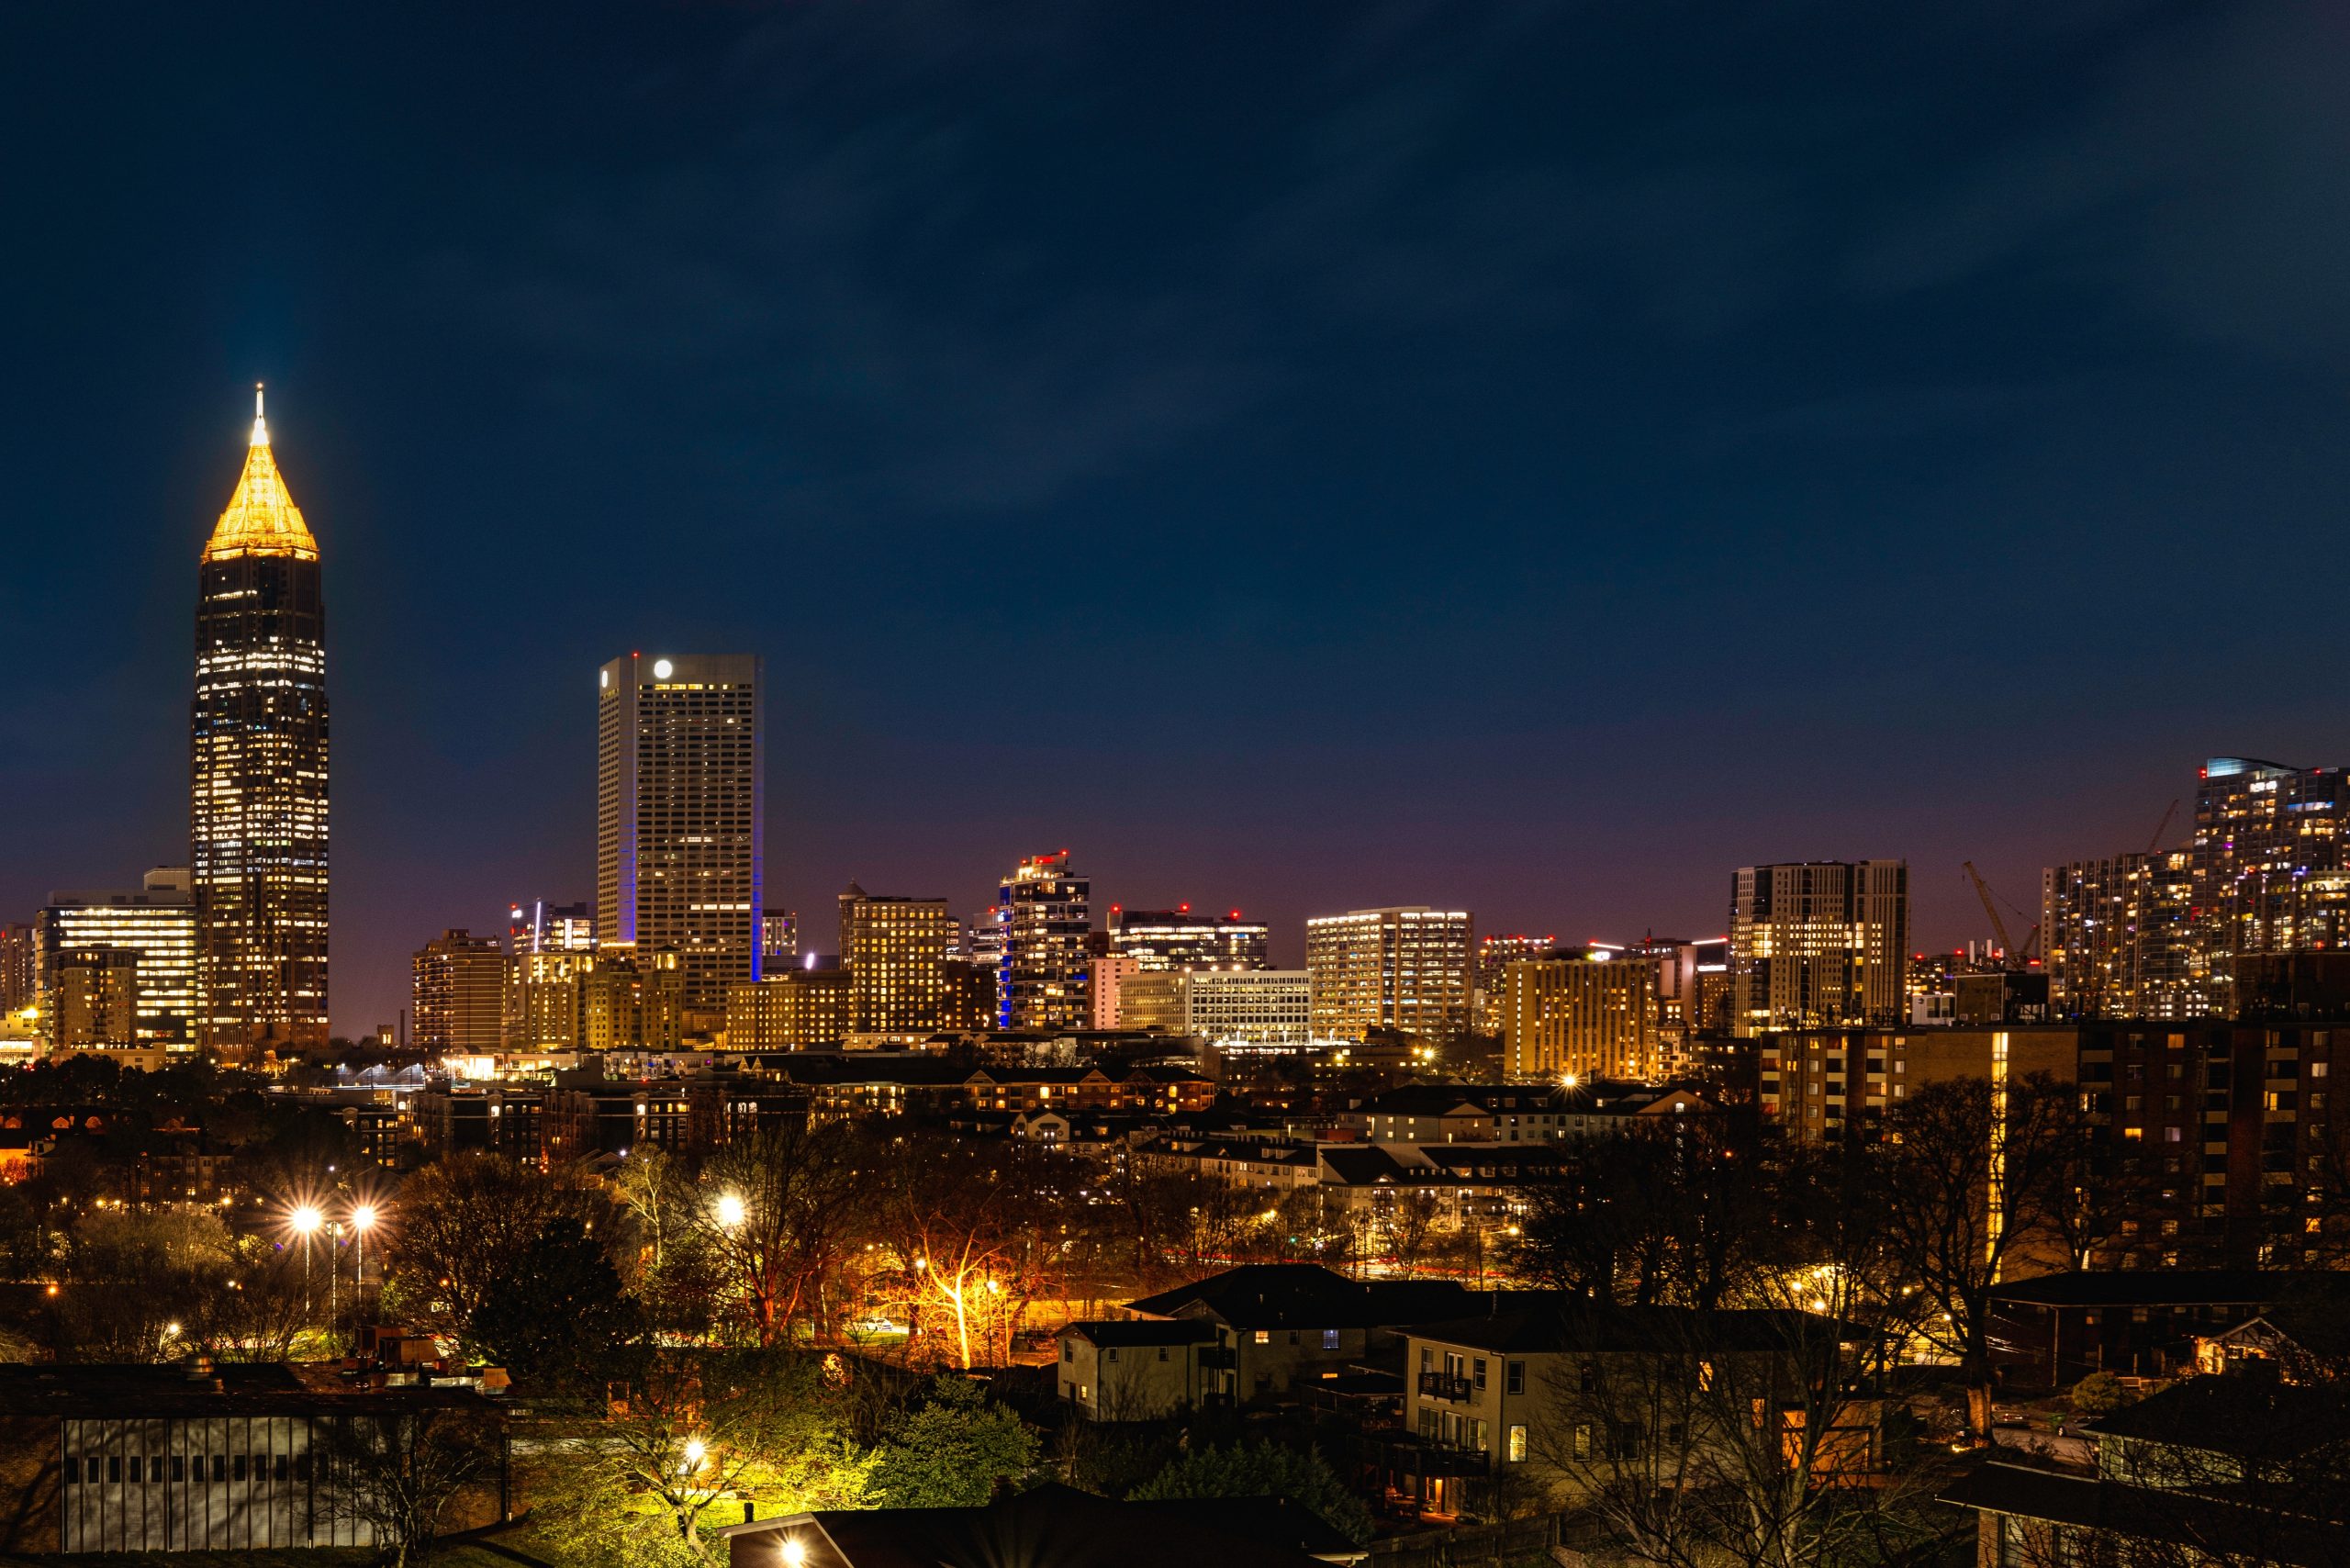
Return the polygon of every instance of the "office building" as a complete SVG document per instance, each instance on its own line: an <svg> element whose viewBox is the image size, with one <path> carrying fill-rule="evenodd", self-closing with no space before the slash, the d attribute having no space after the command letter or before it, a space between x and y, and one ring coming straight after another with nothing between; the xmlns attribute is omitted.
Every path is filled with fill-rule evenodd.
<svg viewBox="0 0 2350 1568"><path fill-rule="evenodd" d="M1159 1030L1198 1039L1209 1045L1303 1046L1314 1039L1310 975L1305 970L1161 970L1136 971L1124 980L1118 1028Z"/></svg>
<svg viewBox="0 0 2350 1568"><path fill-rule="evenodd" d="M1243 919L1238 909L1221 916L1193 913L1189 903L1170 911L1132 911L1113 908L1107 946L1110 954L1132 958L1141 970L1195 969L1261 969L1269 965L1269 926Z"/></svg>
<svg viewBox="0 0 2350 1568"><path fill-rule="evenodd" d="M998 1023L1002 1028L1059 1030L1091 1026L1087 941L1091 930L1090 880L1071 872L1069 850L1027 857L1001 883L997 907L1002 946L998 985Z"/></svg>
<svg viewBox="0 0 2350 1568"><path fill-rule="evenodd" d="M676 953L684 1007L690 1013L720 1015L731 986L760 978L764 826L762 662L756 655L644 655L633 653L604 665L599 673L598 880L596 926L599 941Z"/></svg>
<svg viewBox="0 0 2350 1568"><path fill-rule="evenodd" d="M1768 1030L1846 1024L1900 1023L1907 1016L1908 901L1906 863L1895 859L1855 862L1790 863L1741 868L1734 875L1729 953L1737 1035L1747 1037Z"/></svg>
<svg viewBox="0 0 2350 1568"><path fill-rule="evenodd" d="M197 1044L234 1058L280 1048L322 1047L328 1040L329 855L329 724L325 671L325 624L319 546L276 467L258 393L244 470L201 555L196 635L196 684L191 713L191 871L197 922Z"/></svg>
<svg viewBox="0 0 2350 1568"><path fill-rule="evenodd" d="M123 947L73 946L62 949L51 956L47 996L50 1044L57 1051L130 1049L140 1046L138 1006L138 953Z"/></svg>
<svg viewBox="0 0 2350 1568"><path fill-rule="evenodd" d="M2350 769L2299 768L2253 758L2216 757L2207 762L2199 782L2192 848L2193 897L2211 1012L2226 1012L2237 960L2246 955L2339 950L2350 937Z"/></svg>
<svg viewBox="0 0 2350 1568"><path fill-rule="evenodd" d="M1538 936L1522 934L1498 934L1479 937L1472 973L1472 1016L1477 1033L1494 1036L1504 1033L1507 1002L1507 969L1514 961L1547 958L1560 946L1554 935Z"/></svg>
<svg viewBox="0 0 2350 1568"><path fill-rule="evenodd" d="M195 1048L199 1002L197 972L197 918L186 868L160 868L147 873L139 890L56 891L39 913L36 926L41 985L54 990L59 956L70 950L107 949L131 953L136 958L133 1041L166 1051L184 1051Z"/></svg>
<svg viewBox="0 0 2350 1568"><path fill-rule="evenodd" d="M1506 1075L1516 1081L1655 1081L1664 1070L1660 1028L1662 1007L1655 965L1618 949L1597 945L1511 963L1506 973L1502 1058Z"/></svg>
<svg viewBox="0 0 2350 1568"><path fill-rule="evenodd" d="M38 927L31 923L0 923L0 1015L17 1013L38 1004L40 966Z"/></svg>
<svg viewBox="0 0 2350 1568"><path fill-rule="evenodd" d="M840 960L849 973L851 1000L847 1031L857 1034L919 1037L938 1028L946 1009L946 955L952 921L946 900L869 894L853 881L840 896Z"/></svg>
<svg viewBox="0 0 2350 1568"><path fill-rule="evenodd" d="M596 945L592 905L585 902L556 905L542 899L510 905L506 951L512 955L593 949Z"/></svg>
<svg viewBox="0 0 2350 1568"><path fill-rule="evenodd" d="M487 1054L498 1050L504 1034L504 994L508 960L495 938L472 936L465 929L450 929L418 951L412 958L412 1041L417 1048L436 1053Z"/></svg>
<svg viewBox="0 0 2350 1568"><path fill-rule="evenodd" d="M1307 969L1311 979L1313 1027L1315 1037L1363 1041L1375 1030L1399 1031L1441 1045L1459 1039L1469 1029L1473 919L1468 912L1434 910L1426 906L1401 906L1312 918L1307 925Z"/></svg>
<svg viewBox="0 0 2350 1568"><path fill-rule="evenodd" d="M800 955L800 940L796 912L769 908L761 914L759 940L762 956L762 973L789 967Z"/></svg>
<svg viewBox="0 0 2350 1568"><path fill-rule="evenodd" d="M726 1047L728 1050L799 1049L838 1043L849 1031L853 1005L852 971L837 969L785 970L758 981L733 986L727 994Z"/></svg>
<svg viewBox="0 0 2350 1568"><path fill-rule="evenodd" d="M1094 956L1088 960L1091 1027L1096 1030L1114 1030L1126 1026L1121 1023L1125 981L1141 972L1140 960L1131 955Z"/></svg>
<svg viewBox="0 0 2350 1568"><path fill-rule="evenodd" d="M676 1049L682 1046L684 1027L679 966L676 954L613 946L594 950L553 950L514 956L506 973L502 1038L505 1049L533 1052L623 1048Z"/></svg>
<svg viewBox="0 0 2350 1568"><path fill-rule="evenodd" d="M2183 849L2072 862L2042 871L2042 928L2051 1005L2057 1016L2169 1019L2197 1016L2209 1011L2209 968L2196 932L2192 853Z"/></svg>

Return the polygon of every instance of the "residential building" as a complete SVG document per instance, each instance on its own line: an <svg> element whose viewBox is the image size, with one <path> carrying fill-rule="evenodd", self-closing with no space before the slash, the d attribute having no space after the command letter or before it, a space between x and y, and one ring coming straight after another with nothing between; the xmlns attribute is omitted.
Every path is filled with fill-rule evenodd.
<svg viewBox="0 0 2350 1568"><path fill-rule="evenodd" d="M1130 955L1092 956L1088 961L1091 1028L1105 1031L1130 1026L1121 1023L1125 981L1141 971L1140 960Z"/></svg>
<svg viewBox="0 0 2350 1568"><path fill-rule="evenodd" d="M120 1044L140 1044L170 1052L194 1049L200 1002L197 969L197 916L186 868L161 868L147 872L138 890L55 891L39 914L35 927L40 983L54 991L59 958L68 951L103 948L127 951L136 956L135 1028Z"/></svg>
<svg viewBox="0 0 2350 1568"><path fill-rule="evenodd" d="M1939 1495L1942 1501L1977 1510L1977 1568L2025 1568L2077 1563L2175 1564L2181 1568L2246 1564L2322 1568L2350 1561L2350 1525L2344 1524L2342 1446L2350 1430L2350 1387L2339 1381L2288 1382L2264 1362L2184 1379L2079 1428L2094 1447L2087 1463L1986 1462Z"/></svg>
<svg viewBox="0 0 2350 1568"><path fill-rule="evenodd" d="M1080 1029L1091 1023L1086 945L1091 929L1090 879L1074 875L1067 849L1057 853L1026 857L1001 885L997 908L1002 946L998 991L998 1025L1006 1029Z"/></svg>
<svg viewBox="0 0 2350 1568"><path fill-rule="evenodd" d="M1924 1084L1965 1078L1998 1080L2042 1071L2066 1081L2075 1080L2083 1032L2075 1025L2049 1025L2014 1027L1838 1028L1785 1031L1761 1036L1759 1099L1762 1114L1781 1120L1791 1137L1814 1144L1852 1135L1873 1137L1888 1111Z"/></svg>
<svg viewBox="0 0 2350 1568"><path fill-rule="evenodd" d="M2339 1288L2350 1274L2279 1269L2167 1269L2127 1268L2059 1271L1998 1283L1986 1293L1993 1310L1991 1352L2003 1385L2066 1388L2096 1372L2152 1379L2194 1372L2200 1342L2292 1302L2344 1309Z"/></svg>
<svg viewBox="0 0 2350 1568"><path fill-rule="evenodd" d="M1591 1080L1571 1086L1418 1084L1388 1090L1348 1108L1337 1117L1337 1126L1368 1143L1493 1145L1563 1142L1623 1130L1635 1117L1710 1114L1714 1108L1694 1091Z"/></svg>
<svg viewBox="0 0 2350 1568"><path fill-rule="evenodd" d="M1314 1263L1248 1264L1125 1305L1136 1318L1205 1324L1214 1332L1214 1356L1202 1350L1203 1402L1238 1404L1293 1394L1304 1383L1399 1344L1408 1325L1472 1312L1482 1299L1452 1281L1352 1281Z"/></svg>
<svg viewBox="0 0 2350 1568"><path fill-rule="evenodd" d="M811 1568L976 1568L1046 1563L1058 1568L1297 1568L1360 1563L1368 1554L1299 1503L1273 1498L1192 1498L1119 1502L1050 1481L1026 1489L1002 1485L994 1499L981 1506L852 1509L789 1514L706 1530L727 1541L729 1568L761 1568L803 1563Z"/></svg>
<svg viewBox="0 0 2350 1568"><path fill-rule="evenodd" d="M1864 1383L1868 1361L1882 1350L1864 1330L1802 1312L1616 1306L1563 1293L1543 1292L1490 1300L1484 1311L1412 1327L1406 1335L1406 1428L1416 1440L1395 1478L1427 1514L1498 1518L1513 1495L1565 1499L1674 1476L1735 1473L1736 1439L1721 1434L1761 1419L1793 1433L1819 1421L1838 1435L1812 1462L1818 1474L1867 1477L1878 1473L1881 1403Z"/></svg>
<svg viewBox="0 0 2350 1568"><path fill-rule="evenodd" d="M755 983L735 985L727 992L726 1039L728 1050L797 1049L836 1043L849 1033L854 1003L853 971L839 969L789 969Z"/></svg>
<svg viewBox="0 0 2350 1568"><path fill-rule="evenodd" d="M840 959L850 977L849 1033L916 1039L938 1028L946 1009L947 985L946 968L951 922L946 901L869 894L853 880L840 897Z"/></svg>
<svg viewBox="0 0 2350 1568"><path fill-rule="evenodd" d="M1069 1322L1059 1331L1058 1397L1091 1422L1164 1420L1208 1404L1219 1372L1203 1363L1203 1352L1216 1361L1217 1326L1196 1317Z"/></svg>
<svg viewBox="0 0 2350 1568"><path fill-rule="evenodd" d="M1303 1045L1314 1039L1310 977L1306 970L1155 970L1129 976L1122 981L1121 1027L1131 1029L1157 1029L1210 1044Z"/></svg>
<svg viewBox="0 0 2350 1568"><path fill-rule="evenodd" d="M412 1039L417 1049L442 1054L491 1054L504 1043L507 958L496 939L450 928L412 957Z"/></svg>
<svg viewBox="0 0 2350 1568"><path fill-rule="evenodd" d="M603 665L599 673L598 879L596 928L599 941L676 952L683 1006L690 1014L722 1014L730 986L759 980L765 805L762 660L750 655L645 656L633 653Z"/></svg>
<svg viewBox="0 0 2350 1568"><path fill-rule="evenodd" d="M1195 914L1188 903L1170 911L1131 911L1114 907L1108 935L1110 954L1132 958L1142 970L1224 969L1258 969L1269 967L1269 926L1244 920L1237 908L1225 915Z"/></svg>
<svg viewBox="0 0 2350 1568"><path fill-rule="evenodd" d="M1748 1036L1775 1029L1904 1021L1908 944L1907 863L1896 860L1867 861L1790 863L1740 868L1733 877L1729 953L1738 1036Z"/></svg>
<svg viewBox="0 0 2350 1568"><path fill-rule="evenodd" d="M2211 993L2207 956L2198 934L2192 852L2183 849L2072 862L2043 870L2041 925L2052 1009L2057 1016L2164 1019L2199 1016L2210 1011Z"/></svg>
<svg viewBox="0 0 2350 1568"><path fill-rule="evenodd" d="M1505 1073L1519 1081L1654 1080L1663 1075L1657 966L1605 946L1596 946L1579 952L1564 949L1554 957L1508 965L1502 1047Z"/></svg>
<svg viewBox="0 0 2350 1568"><path fill-rule="evenodd" d="M39 1001L40 963L38 927L32 923L0 923L0 1016L35 1006Z"/></svg>
<svg viewBox="0 0 2350 1568"><path fill-rule="evenodd" d="M1469 1027L1473 918L1468 912L1434 910L1427 906L1399 906L1310 919L1307 929L1307 969L1311 978L1314 1034L1318 1037L1362 1041L1375 1030L1392 1030L1420 1036L1442 1047L1460 1039Z"/></svg>
<svg viewBox="0 0 2350 1568"><path fill-rule="evenodd" d="M319 1047L328 1043L329 854L329 722L325 672L325 624L319 546L275 465L257 388L256 411L242 474L201 555L196 633L196 684L191 713L191 881L198 924L196 1043L236 1058L283 1047Z"/></svg>
<svg viewBox="0 0 2350 1568"><path fill-rule="evenodd" d="M62 947L51 955L46 1014L50 1044L56 1052L134 1049L141 1046L139 1012L139 954L130 948L106 946Z"/></svg>
<svg viewBox="0 0 2350 1568"><path fill-rule="evenodd" d="M2193 901L2212 1012L2227 1012L2236 964L2242 956L2340 950L2350 939L2350 771L2343 768L2300 768L2254 758L2213 757L2200 770L2191 852Z"/></svg>

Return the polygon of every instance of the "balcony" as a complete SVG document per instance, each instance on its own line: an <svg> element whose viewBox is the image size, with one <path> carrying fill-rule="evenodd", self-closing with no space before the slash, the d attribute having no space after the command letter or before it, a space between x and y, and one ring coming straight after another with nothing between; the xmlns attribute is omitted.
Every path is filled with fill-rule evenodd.
<svg viewBox="0 0 2350 1568"><path fill-rule="evenodd" d="M1424 1372L1419 1374L1418 1390L1422 1396L1455 1402L1469 1402L1473 1396L1473 1385L1469 1378L1458 1374L1438 1372Z"/></svg>

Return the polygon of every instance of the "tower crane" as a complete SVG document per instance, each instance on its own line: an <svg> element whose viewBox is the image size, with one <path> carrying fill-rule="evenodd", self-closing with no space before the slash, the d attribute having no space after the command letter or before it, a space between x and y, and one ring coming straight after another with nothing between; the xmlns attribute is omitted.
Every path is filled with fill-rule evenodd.
<svg viewBox="0 0 2350 1568"><path fill-rule="evenodd" d="M2020 948L2013 944L1988 885L1970 860L1963 863L1963 868L1970 879L1990 920L1999 943L2004 967L2019 970L2028 969L2041 933L2040 924L2036 921L2029 930Z"/></svg>

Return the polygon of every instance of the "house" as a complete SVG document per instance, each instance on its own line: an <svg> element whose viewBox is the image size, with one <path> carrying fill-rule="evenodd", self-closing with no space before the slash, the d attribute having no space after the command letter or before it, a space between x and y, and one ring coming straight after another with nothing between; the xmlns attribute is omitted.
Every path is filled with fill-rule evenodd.
<svg viewBox="0 0 2350 1568"><path fill-rule="evenodd" d="M1217 1343L1215 1326L1197 1318L1071 1322L1058 1333L1060 1398L1092 1421L1158 1420L1209 1401L1208 1370L1203 1363L1201 1350Z"/></svg>
<svg viewBox="0 0 2350 1568"><path fill-rule="evenodd" d="M1360 1562L1367 1554L1307 1510L1280 1498L1252 1498L1117 1502L1052 1483L975 1507L839 1510L803 1513L730 1526L715 1532L726 1540L732 1568L1004 1568L1008 1564L1049 1564L1051 1568L1304 1568Z"/></svg>
<svg viewBox="0 0 2350 1568"><path fill-rule="evenodd" d="M1768 1423L1792 1443L1817 1422L1823 1429L1804 1458L1818 1474L1866 1475L1876 1470L1879 1403L1864 1379L1868 1360L1879 1348L1870 1334L1830 1319L1797 1311L1619 1307L1557 1292L1495 1293L1483 1313L1408 1329L1404 1435L1384 1461L1386 1488L1436 1515L1495 1515L1510 1493L1557 1495L1628 1482L1650 1486L1687 1484L1715 1439L1708 1433L1751 1419Z"/></svg>
<svg viewBox="0 0 2350 1568"><path fill-rule="evenodd" d="M2094 1466L2066 1471L1997 1462L1982 1464L1941 1495L1942 1501L1977 1512L1976 1562L1983 1568L2043 1563L2133 1562L2196 1568L2198 1564L2269 1563L2311 1568L2350 1562L2340 1455L2350 1434L2350 1393L2338 1383L2295 1384L2256 1366L2222 1374L2193 1376L2086 1428L2095 1445Z"/></svg>
<svg viewBox="0 0 2350 1568"><path fill-rule="evenodd" d="M233 1551L372 1544L370 1527L338 1506L326 1452L334 1425L352 1417L447 1409L498 1424L498 1406L473 1388L420 1383L384 1387L344 1382L336 1364L220 1363L200 1358L192 1364L0 1364L0 1552ZM462 1498L447 1528L460 1530L507 1518L507 1487L502 1474Z"/></svg>
<svg viewBox="0 0 2350 1568"><path fill-rule="evenodd" d="M1481 1298L1451 1281L1352 1281L1317 1264L1250 1264L1125 1305L1137 1317L1203 1323L1215 1336L1197 1351L1203 1373L1198 1387L1202 1402L1238 1403L1292 1394L1299 1383L1400 1345L1402 1327L1431 1317L1459 1316L1473 1310Z"/></svg>
<svg viewBox="0 0 2350 1568"><path fill-rule="evenodd" d="M2198 1339L2242 1324L2291 1295L2322 1284L2323 1276L2291 1270L2082 1270L2042 1275L1999 1285L1991 1290L1993 1358L2004 1379L2062 1388L2094 1372L2148 1376L2168 1375L2192 1364Z"/></svg>

